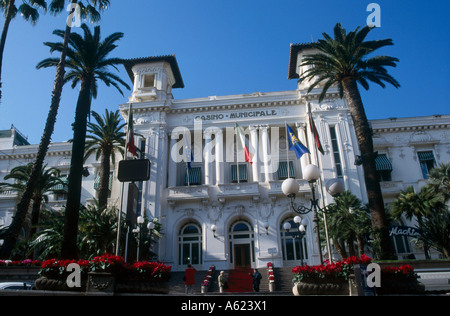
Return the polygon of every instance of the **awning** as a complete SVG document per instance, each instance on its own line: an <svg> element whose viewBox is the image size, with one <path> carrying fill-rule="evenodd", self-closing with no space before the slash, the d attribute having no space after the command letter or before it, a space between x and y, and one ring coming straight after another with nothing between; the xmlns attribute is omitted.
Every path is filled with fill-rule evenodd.
<svg viewBox="0 0 450 316"><path fill-rule="evenodd" d="M96 177L94 183L94 189L98 190L100 186L100 172ZM113 177L113 173L110 173L109 178L109 185L108 187L110 191L112 188Z"/></svg>
<svg viewBox="0 0 450 316"><path fill-rule="evenodd" d="M67 192L68 188L68 175L64 175L59 178L64 182L60 184L58 184L50 188L50 191L63 191Z"/></svg>
<svg viewBox="0 0 450 316"><path fill-rule="evenodd" d="M393 169L391 162L385 154L379 154L376 158L375 160L376 166L377 171L392 171Z"/></svg>
<svg viewBox="0 0 450 316"><path fill-rule="evenodd" d="M418 156L420 161L435 161L434 156L432 151L424 151L422 152L417 152Z"/></svg>

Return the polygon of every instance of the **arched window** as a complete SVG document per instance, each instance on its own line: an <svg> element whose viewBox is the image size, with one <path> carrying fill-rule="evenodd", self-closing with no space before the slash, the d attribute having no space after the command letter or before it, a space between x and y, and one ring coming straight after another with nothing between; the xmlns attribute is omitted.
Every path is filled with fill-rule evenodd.
<svg viewBox="0 0 450 316"><path fill-rule="evenodd" d="M304 263L303 261L308 259L308 255L306 243L306 234L299 232L298 226L292 218L288 218L281 222L280 229L281 244L282 250L283 260L289 262L298 261L302 264ZM285 223L289 223L290 229L285 229Z"/></svg>
<svg viewBox="0 0 450 316"><path fill-rule="evenodd" d="M194 223L189 223L185 225L180 229L178 240L179 242L179 264L182 265L192 264L196 265L202 263L202 232L201 228L198 224Z"/></svg>

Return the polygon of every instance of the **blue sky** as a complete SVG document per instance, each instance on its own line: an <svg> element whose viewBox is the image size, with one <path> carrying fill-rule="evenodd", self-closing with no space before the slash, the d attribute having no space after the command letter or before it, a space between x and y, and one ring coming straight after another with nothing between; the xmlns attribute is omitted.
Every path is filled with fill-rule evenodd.
<svg viewBox="0 0 450 316"><path fill-rule="evenodd" d="M111 0L111 6L103 15L101 24L103 37L118 31L126 34L112 56L130 58L175 54L186 88L174 90L174 98L180 99L233 94L295 90L297 82L287 78L290 43L305 43L322 37L323 32L330 34L338 21L349 31L364 25L369 14L366 10L369 3L377 2L381 9L381 27L370 32L369 39L392 38L395 45L381 50L378 54L394 56L400 59L398 67L389 71L403 85L399 90L389 86L385 89L372 85L368 92L362 91L364 105L369 119L449 114L449 89L450 23L450 1L443 0L437 1L383 1L345 0L340 1L266 0ZM66 12L59 16L43 15L35 27L18 17L12 22L5 49L3 69L3 97L0 106L0 129L7 129L13 124L35 144L39 143L47 116L55 73L54 69L35 70L36 64L49 56L49 50L42 43L46 41L60 41L51 31L65 28ZM72 90L68 84L64 90L53 141L64 141L72 137L71 125L74 117L78 88ZM113 88L100 87L98 98L93 101L92 110L103 113L105 108L113 110L128 100L129 92L123 97ZM128 81L124 68L120 68L119 76ZM3 16L0 21L3 26Z"/></svg>

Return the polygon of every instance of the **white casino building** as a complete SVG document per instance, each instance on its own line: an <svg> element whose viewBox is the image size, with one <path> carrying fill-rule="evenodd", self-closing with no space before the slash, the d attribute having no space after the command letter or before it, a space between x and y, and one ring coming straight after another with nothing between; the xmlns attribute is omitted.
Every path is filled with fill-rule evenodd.
<svg viewBox="0 0 450 316"><path fill-rule="evenodd" d="M231 269L239 267L265 267L270 260L277 266L296 266L302 261L311 265L320 263L312 212L303 216L307 234L301 241L283 228L284 222L292 222L296 214L291 210L289 200L281 190L282 181L289 176L295 177L301 186L296 199L297 204L309 205L311 195L308 183L302 179L302 171L307 164L317 164L322 172L317 192L321 207L334 201L324 187L328 179L341 178L347 189L364 201L366 197L362 166L355 166L355 156L359 155L352 120L345 101L338 98L337 90L330 90L325 100L318 104L319 89L307 94L306 84L300 84L297 90L291 91L220 96L179 100L173 98L172 89L185 87L174 55L126 60L125 67L134 86L129 102L119 107L126 121L132 103L135 131L143 136L135 140L151 163L150 179L140 184L140 212L151 218L158 217L163 226L163 236L157 248L159 259L173 266L173 270L184 270L188 262L200 270L206 270L213 264L219 269ZM412 184L417 190L426 183L427 170L440 162L450 162L450 115L436 115L426 117L372 120L375 150L379 152L378 164L386 205L392 202L400 191ZM29 145L13 128L0 136L0 175L2 179L15 166L33 161L38 145ZM67 143L54 143L50 148L47 159L47 165L60 168L63 174L68 173L71 145ZM100 163L92 159L85 164L91 175L83 178L83 202L89 202L95 197ZM303 54L310 52L310 45L291 45L288 79L296 79L302 70L299 66ZM0 225L7 225L11 221L17 196L12 192L0 193ZM287 149L285 123L295 130L299 139L312 152L297 159L294 152ZM423 258L423 250L415 248L410 237L396 236L395 243L399 258L413 254L417 258ZM251 163L245 161L243 151L236 144L236 123L242 128L254 153ZM308 104L318 131L325 154L316 152L308 120ZM113 166L110 203L119 203L121 184L117 179L117 166ZM50 207L57 209L64 205L64 195L55 195L49 203ZM193 153L191 168L188 168L185 157L185 136ZM328 255L324 247L324 258Z"/></svg>

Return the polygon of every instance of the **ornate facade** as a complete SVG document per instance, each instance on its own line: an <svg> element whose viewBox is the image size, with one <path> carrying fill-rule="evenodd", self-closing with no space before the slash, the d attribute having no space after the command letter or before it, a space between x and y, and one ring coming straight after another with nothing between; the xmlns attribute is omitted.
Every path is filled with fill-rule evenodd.
<svg viewBox="0 0 450 316"><path fill-rule="evenodd" d="M277 266L293 266L302 263L315 264L319 262L317 243L311 214L303 215L306 232L304 238L294 238L293 230L286 230L283 224L289 222L295 225L289 199L282 193L281 186L284 179L294 177L301 186L295 202L307 205L311 197L309 184L302 178L302 170L309 163L318 165L321 171L317 193L321 206L334 202L324 187L328 179L341 178L345 187L362 200L366 201L362 167L355 165L355 159L359 154L351 117L345 100L338 99L337 91L331 89L323 103L318 102L319 89L306 93L307 83L300 84L297 90L291 91L220 96L180 100L173 98L172 89L185 87L175 56L156 57L126 60L125 67L134 87L128 103L118 106L127 122L131 103L136 133L143 135L135 140L151 163L150 180L139 184L141 199L139 211L150 218L157 217L163 225L163 236L157 247L159 260L171 264L174 270L184 270L187 263L191 263L199 269L206 270L213 264L220 270L246 266L263 267L270 261ZM426 169L438 163L450 161L449 133L450 115L415 118L374 120L372 124L375 146L380 155L379 165L382 188L388 206L400 191L411 185L419 188L426 183ZM37 146L4 146L0 153L0 177L4 177L13 167L33 160ZM48 165L67 171L70 160L70 145L65 142L51 145L47 159ZM86 165L91 174L83 179L83 203L95 197L95 186L99 164L91 158ZM295 79L302 70L299 66L302 54L309 51L308 45L292 45L288 78ZM9 224L14 208L15 196L5 192L0 195L0 226ZM311 151L298 159L287 144L286 123L294 130L300 140ZM237 139L236 125L242 129L251 148L251 162L245 161L243 150ZM316 150L308 119L309 108L324 150L324 155ZM397 247L399 257L414 254L420 259L423 252L405 239L407 246ZM115 169L112 179L111 203L119 203L121 186ZM49 205L54 208L62 205L64 201L55 196Z"/></svg>

